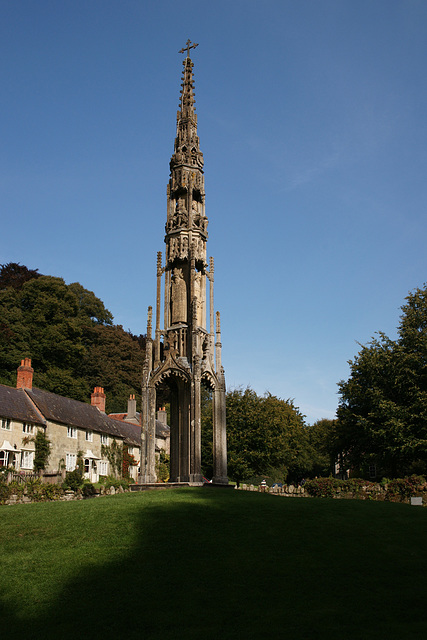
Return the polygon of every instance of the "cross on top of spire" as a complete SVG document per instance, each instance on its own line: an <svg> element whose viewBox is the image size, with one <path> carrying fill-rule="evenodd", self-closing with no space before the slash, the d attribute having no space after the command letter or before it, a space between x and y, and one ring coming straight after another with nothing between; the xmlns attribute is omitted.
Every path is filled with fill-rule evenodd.
<svg viewBox="0 0 427 640"><path fill-rule="evenodd" d="M189 58L190 57L189 54L190 49L195 49L198 45L198 43L191 43L191 41L192 40L188 39L185 47L180 50L179 53L184 53L185 51L187 52L187 56L185 57Z"/></svg>

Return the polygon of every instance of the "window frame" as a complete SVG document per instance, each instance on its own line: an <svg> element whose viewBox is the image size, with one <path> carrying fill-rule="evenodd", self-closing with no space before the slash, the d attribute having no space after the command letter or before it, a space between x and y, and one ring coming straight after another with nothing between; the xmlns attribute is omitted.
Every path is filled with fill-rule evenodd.
<svg viewBox="0 0 427 640"><path fill-rule="evenodd" d="M100 476L108 476L108 461L106 460L99 460L98 463L98 472ZM103 472L105 469L105 473Z"/></svg>
<svg viewBox="0 0 427 640"><path fill-rule="evenodd" d="M77 454L73 453L66 453L66 457L65 462L66 467L65 468L67 472L70 472L75 470L77 465Z"/></svg>
<svg viewBox="0 0 427 640"><path fill-rule="evenodd" d="M67 426L67 437L73 439L77 439L77 427Z"/></svg>
<svg viewBox="0 0 427 640"><path fill-rule="evenodd" d="M1 418L1 429L8 431L11 431L11 419L9 418Z"/></svg>
<svg viewBox="0 0 427 640"><path fill-rule="evenodd" d="M21 453L20 468L23 469L29 470L33 470L34 468L34 454L35 454L34 450L21 449Z"/></svg>

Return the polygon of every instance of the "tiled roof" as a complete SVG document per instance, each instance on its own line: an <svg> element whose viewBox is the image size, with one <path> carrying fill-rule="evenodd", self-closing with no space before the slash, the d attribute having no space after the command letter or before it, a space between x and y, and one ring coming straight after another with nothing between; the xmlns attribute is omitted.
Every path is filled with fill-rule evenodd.
<svg viewBox="0 0 427 640"><path fill-rule="evenodd" d="M47 420L70 426L88 429L115 437L123 438L126 443L135 446L141 446L141 428L138 422L125 422L126 414L114 414L110 417L100 412L95 406L35 388L29 389L17 389L0 384L0 417L15 419L33 423L45 425ZM170 431L169 427L156 420L156 437L167 437ZM139 422L139 413L136 418Z"/></svg>
<svg viewBox="0 0 427 640"><path fill-rule="evenodd" d="M166 438L170 436L170 427L167 425L158 420L156 420L156 436Z"/></svg>
<svg viewBox="0 0 427 640"><path fill-rule="evenodd" d="M126 444L129 444L135 446L141 446L141 425L137 424L128 423L123 421L117 420L118 427L121 432Z"/></svg>
<svg viewBox="0 0 427 640"><path fill-rule="evenodd" d="M32 389L26 389L25 391L46 419L51 421L104 433L114 436L123 437L121 431L118 427L117 421L112 420L107 416L99 411L95 406L68 398L63 397L56 394L38 389L33 387Z"/></svg>
<svg viewBox="0 0 427 640"><path fill-rule="evenodd" d="M45 425L45 420L31 401L23 389L18 389L0 384L0 417L21 420L24 422L30 422L34 424L38 424Z"/></svg>
<svg viewBox="0 0 427 640"><path fill-rule="evenodd" d="M136 423L129 422L126 420L127 416L127 413L115 413L109 414L109 417L123 424L134 427L134 433L140 438L141 429L139 421L140 421L140 414L138 411L136 414L137 425ZM170 428L168 425L164 425L160 420L156 420L156 437L165 438L170 437ZM135 428L137 426L137 431Z"/></svg>

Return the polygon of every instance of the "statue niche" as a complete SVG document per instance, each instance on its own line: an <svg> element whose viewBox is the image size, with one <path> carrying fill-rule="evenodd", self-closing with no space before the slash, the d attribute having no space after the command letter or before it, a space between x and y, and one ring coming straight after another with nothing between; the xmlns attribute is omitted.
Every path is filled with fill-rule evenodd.
<svg viewBox="0 0 427 640"><path fill-rule="evenodd" d="M204 287L205 283L204 281L204 277L201 272L197 271L194 277L194 296L196 299L196 317L198 326L205 327L204 310Z"/></svg>
<svg viewBox="0 0 427 640"><path fill-rule="evenodd" d="M173 229L177 229L188 225L188 214L185 205L185 200L183 197L179 197L176 202L175 208L174 212L172 216L169 220L166 226L167 233Z"/></svg>
<svg viewBox="0 0 427 640"><path fill-rule="evenodd" d="M172 312L171 316L172 320L172 324L187 323L187 287L183 275L183 271L179 268L175 268L173 271L171 293Z"/></svg>

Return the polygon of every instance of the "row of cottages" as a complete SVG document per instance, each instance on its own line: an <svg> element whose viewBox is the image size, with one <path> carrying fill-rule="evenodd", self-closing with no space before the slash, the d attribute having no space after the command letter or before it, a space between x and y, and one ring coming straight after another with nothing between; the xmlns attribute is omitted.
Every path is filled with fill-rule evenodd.
<svg viewBox="0 0 427 640"><path fill-rule="evenodd" d="M141 448L141 428L139 416L136 410L135 396L130 396L127 413L105 415L106 395L102 387L95 387L91 397L91 404L84 403L33 387L33 370L30 359L25 358L18 367L16 388L0 384L0 466L11 467L18 471L31 472L34 467L35 444L33 440L37 430L43 429L51 444L51 450L45 475L57 476L75 470L79 451L84 459L84 477L91 482L97 482L100 476L117 475L117 470L111 466L111 453L117 445L125 445L138 464L129 468L130 475L137 483ZM169 452L170 430L166 423L166 412L163 408L158 414L159 418L156 425L156 450Z"/></svg>

